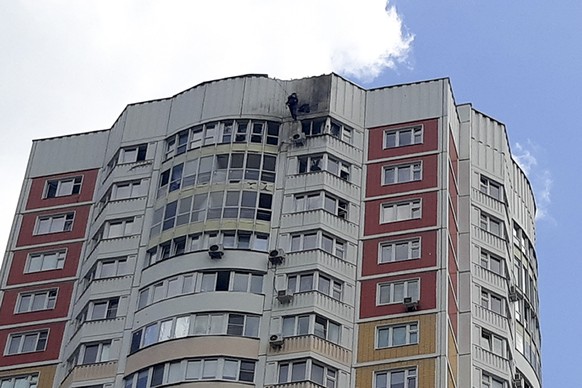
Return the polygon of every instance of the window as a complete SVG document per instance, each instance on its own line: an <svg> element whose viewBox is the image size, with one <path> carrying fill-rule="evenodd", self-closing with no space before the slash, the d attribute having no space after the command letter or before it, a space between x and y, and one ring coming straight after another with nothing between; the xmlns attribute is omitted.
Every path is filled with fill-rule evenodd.
<svg viewBox="0 0 582 388"><path fill-rule="evenodd" d="M480 181L480 191L487 195L491 196L499 201L504 201L503 187L502 185L482 175L481 174Z"/></svg>
<svg viewBox="0 0 582 388"><path fill-rule="evenodd" d="M130 218L131 219L117 220L110 221L106 224L103 238L109 239L122 237L131 235L133 233L133 229L134 219Z"/></svg>
<svg viewBox="0 0 582 388"><path fill-rule="evenodd" d="M91 302L89 306L88 316L88 320L96 320L113 319L117 317L118 308L119 304L119 297L103 300Z"/></svg>
<svg viewBox="0 0 582 388"><path fill-rule="evenodd" d="M15 377L6 376L0 378L0 388L38 388L38 377L39 377L38 373L34 373L34 374L14 376Z"/></svg>
<svg viewBox="0 0 582 388"><path fill-rule="evenodd" d="M50 290L44 291L39 291L32 293L21 293L19 296L16 309L16 313L22 313L29 312L52 309L55 307L57 296L57 289Z"/></svg>
<svg viewBox="0 0 582 388"><path fill-rule="evenodd" d="M119 157L118 162L119 164L139 162L140 161L144 161L146 158L147 148L147 144L143 144L135 146L122 148L119 153Z"/></svg>
<svg viewBox="0 0 582 388"><path fill-rule="evenodd" d="M482 372L481 387L482 388L507 388L508 386L504 380L498 377Z"/></svg>
<svg viewBox="0 0 582 388"><path fill-rule="evenodd" d="M387 263L408 260L420 258L421 247L419 238L415 238L417 239L389 242L381 242L379 248L379 263Z"/></svg>
<svg viewBox="0 0 582 388"><path fill-rule="evenodd" d="M263 276L258 274L223 271L216 272L207 272L202 274L201 287L200 292L226 291L247 292L262 294L262 288Z"/></svg>
<svg viewBox="0 0 582 388"><path fill-rule="evenodd" d="M394 203L382 204L381 211L381 222L384 223L393 222L412 219L417 219L421 218L421 200L411 200L402 202Z"/></svg>
<svg viewBox="0 0 582 388"><path fill-rule="evenodd" d="M339 139L345 142L350 143L352 142L352 129L332 119L330 122L330 135Z"/></svg>
<svg viewBox="0 0 582 388"><path fill-rule="evenodd" d="M278 374L278 383L283 384L293 382L311 381L322 386L329 388L335 388L337 381L337 371L336 369L311 359L304 359L302 360L296 360L289 362L285 362L279 363Z"/></svg>
<svg viewBox="0 0 582 388"><path fill-rule="evenodd" d="M505 316L504 299L500 296L482 288L481 293L481 306L488 309L493 311L498 314Z"/></svg>
<svg viewBox="0 0 582 388"><path fill-rule="evenodd" d="M132 181L130 182L122 182L114 184L112 188L111 193L110 200L119 200L139 197L145 195L146 186L145 188L145 182L139 181Z"/></svg>
<svg viewBox="0 0 582 388"><path fill-rule="evenodd" d="M189 359L158 364L135 373L125 378L124 383L124 388L145 388L163 385L176 384L182 382L202 380L220 380L229 381L254 382L255 368L256 361L232 358L214 357L216 358Z"/></svg>
<svg viewBox="0 0 582 388"><path fill-rule="evenodd" d="M57 180L47 180L44 194L44 198L52 198L71 195L77 194L81 193L80 192L82 181L82 177L74 177Z"/></svg>
<svg viewBox="0 0 582 388"><path fill-rule="evenodd" d="M34 235L38 235L61 232L70 231L72 230L74 216L74 212L70 212L65 214L48 216L38 216Z"/></svg>
<svg viewBox="0 0 582 388"><path fill-rule="evenodd" d="M104 342L85 344L81 346L81 351L82 357L80 363L82 365L91 364L109 361L110 359L110 352L111 342L109 341Z"/></svg>
<svg viewBox="0 0 582 388"><path fill-rule="evenodd" d="M52 270L58 269L62 269L64 265L67 250L60 250L53 252L47 252L33 253L29 254L26 267L24 272L28 273Z"/></svg>
<svg viewBox="0 0 582 388"><path fill-rule="evenodd" d="M93 280L108 278L125 276L131 273L128 263L128 257L123 257L119 258L115 258L99 260L83 278L83 289L87 288Z"/></svg>
<svg viewBox="0 0 582 388"><path fill-rule="evenodd" d="M321 209L325 210L343 219L347 219L349 204L347 201L339 199L324 192L320 192L316 193L295 195L295 211L300 212Z"/></svg>
<svg viewBox="0 0 582 388"><path fill-rule="evenodd" d="M409 280L397 282L378 284L378 296L377 303L378 305L395 303L402 303L405 297L410 297L414 300L419 300L419 279L412 280Z"/></svg>
<svg viewBox="0 0 582 388"><path fill-rule="evenodd" d="M408 368L410 369L389 371L377 372L375 374L375 388L417 388L417 372L416 368Z"/></svg>
<svg viewBox="0 0 582 388"><path fill-rule="evenodd" d="M194 318L193 331L193 335L224 335L252 337L258 337L259 323L259 316L229 313L213 313L211 314L196 314Z"/></svg>
<svg viewBox="0 0 582 388"><path fill-rule="evenodd" d="M376 348L382 348L400 346L414 344L418 344L418 322L410 323L379 327L377 328L376 337Z"/></svg>
<svg viewBox="0 0 582 388"><path fill-rule="evenodd" d="M392 148L406 146L411 145L422 144L423 140L423 130L422 126L416 126L414 127L404 128L402 129L385 131L384 138L384 148Z"/></svg>
<svg viewBox="0 0 582 388"><path fill-rule="evenodd" d="M307 315L287 316L283 318L282 332L285 337L310 335L314 335L321 338L337 344L340 342L341 325L326 318L320 315L315 314Z"/></svg>
<svg viewBox="0 0 582 388"><path fill-rule="evenodd" d="M480 220L480 227L481 229L501 238L504 238L504 232L503 221L496 218L481 211Z"/></svg>
<svg viewBox="0 0 582 388"><path fill-rule="evenodd" d="M43 331L14 334L11 334L8 338L7 348L5 350L5 354L8 355L44 351L47 344L48 334L48 330L41 330Z"/></svg>
<svg viewBox="0 0 582 388"><path fill-rule="evenodd" d="M421 163L420 162L416 163L396 166L385 166L383 169L383 183L384 185L401 183L421 180Z"/></svg>
<svg viewBox="0 0 582 388"><path fill-rule="evenodd" d="M297 234L291 235L291 245L290 252L296 252L317 249L321 249L326 252L344 259L345 253L346 242L335 237L327 234L321 231L314 231L312 232L307 232L303 234Z"/></svg>
<svg viewBox="0 0 582 388"><path fill-rule="evenodd" d="M298 174L322 171L326 171L345 180L349 180L350 172L350 165L347 163L334 158L326 154L321 155L310 155L298 157Z"/></svg>
<svg viewBox="0 0 582 388"><path fill-rule="evenodd" d="M480 263L482 267L501 276L504 276L505 270L504 260L484 250L481 250L481 259Z"/></svg>
<svg viewBox="0 0 582 388"><path fill-rule="evenodd" d="M287 280L287 289L291 294L296 293L318 291L337 300L341 300L342 296L343 282L334 279L318 272L312 272L310 273L305 273L292 275L288 275Z"/></svg>
<svg viewBox="0 0 582 388"><path fill-rule="evenodd" d="M484 329L481 329L481 340L480 344L482 348L501 357L505 358L507 355L507 344L506 340L502 337L496 335Z"/></svg>

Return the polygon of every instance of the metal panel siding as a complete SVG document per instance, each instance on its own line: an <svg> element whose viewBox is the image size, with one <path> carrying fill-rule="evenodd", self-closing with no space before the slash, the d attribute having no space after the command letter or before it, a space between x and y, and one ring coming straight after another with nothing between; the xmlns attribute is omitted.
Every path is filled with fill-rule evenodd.
<svg viewBox="0 0 582 388"><path fill-rule="evenodd" d="M230 79L218 81L207 84L205 94L202 116L203 121L214 119L226 116L240 115L242 110L242 100L244 91L245 79L243 78Z"/></svg>
<svg viewBox="0 0 582 388"><path fill-rule="evenodd" d="M168 120L171 103L171 100L163 100L128 106L127 110L127 118L123 132L122 143L143 143L150 139L154 138L165 137L167 130Z"/></svg>
<svg viewBox="0 0 582 388"><path fill-rule="evenodd" d="M34 146L32 152L32 157L30 163L30 169L28 178L88 169L99 168L103 165L103 152L107 143L108 131L102 131L78 135L34 141Z"/></svg>
<svg viewBox="0 0 582 388"><path fill-rule="evenodd" d="M366 91L351 83L333 74L332 79L331 93L330 100L330 112L346 120L359 126L364 126L365 113Z"/></svg>
<svg viewBox="0 0 582 388"><path fill-rule="evenodd" d="M261 77L249 77L245 79L244 94L242 104L242 115L248 115L271 116L279 119L280 117L290 116L288 109L286 105L287 97L290 93L287 93L285 83L278 80Z"/></svg>
<svg viewBox="0 0 582 388"><path fill-rule="evenodd" d="M200 86L189 90L174 97L172 102L168 127L168 134L174 133L176 131L182 129L200 122L202 117L202 111L204 103L204 95L206 90L204 86Z"/></svg>
<svg viewBox="0 0 582 388"><path fill-rule="evenodd" d="M443 114L443 80L431 81L388 88L369 91L367 97L365 126L370 127L426 119L434 117L441 117Z"/></svg>

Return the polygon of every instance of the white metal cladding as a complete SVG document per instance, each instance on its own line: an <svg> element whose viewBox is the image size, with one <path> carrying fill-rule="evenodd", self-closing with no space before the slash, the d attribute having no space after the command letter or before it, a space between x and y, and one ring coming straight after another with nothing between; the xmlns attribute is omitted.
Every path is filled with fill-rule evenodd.
<svg viewBox="0 0 582 388"><path fill-rule="evenodd" d="M535 216L536 208L534 196L529 182L523 171L516 162L512 161L511 168L512 184L508 191L509 200L512 209L514 209L513 217L526 232L529 238L535 243Z"/></svg>
<svg viewBox="0 0 582 388"><path fill-rule="evenodd" d="M122 143L144 143L149 140L165 136L170 108L171 100L160 100L151 102L137 104L128 106L127 111L127 117L123 132Z"/></svg>
<svg viewBox="0 0 582 388"><path fill-rule="evenodd" d="M204 104L205 90L205 86L198 86L177 95L172 100L171 110L168 127L168 134L171 134L180 129L182 129L199 122L202 120L202 108Z"/></svg>
<svg viewBox="0 0 582 388"><path fill-rule="evenodd" d="M504 126L496 122L490 118L480 113L473 110L471 122L472 137L473 139L472 144L471 155L472 165L485 172L494 179L502 183L505 177L505 150L507 150L505 131Z"/></svg>
<svg viewBox="0 0 582 388"><path fill-rule="evenodd" d="M366 113L365 126L369 128L383 125L387 125L432 118L443 116L443 89L449 87L445 85L446 80L437 80L379 89L372 90L367 92Z"/></svg>
<svg viewBox="0 0 582 388"><path fill-rule="evenodd" d="M330 113L338 116L349 123L362 127L364 126L365 114L366 91L355 85L345 80L338 76L334 75L332 77L331 95L330 98Z"/></svg>
<svg viewBox="0 0 582 388"><path fill-rule="evenodd" d="M63 173L69 171L75 171L98 168L102 167L103 161L103 152L107 143L108 131L100 131L76 135L34 141L32 150L29 168L30 168L28 178Z"/></svg>
<svg viewBox="0 0 582 388"><path fill-rule="evenodd" d="M104 153L105 157L103 164L103 166L107 165L117 152L121 144L126 120L127 120L127 106L121 114L112 127L108 132L107 147Z"/></svg>

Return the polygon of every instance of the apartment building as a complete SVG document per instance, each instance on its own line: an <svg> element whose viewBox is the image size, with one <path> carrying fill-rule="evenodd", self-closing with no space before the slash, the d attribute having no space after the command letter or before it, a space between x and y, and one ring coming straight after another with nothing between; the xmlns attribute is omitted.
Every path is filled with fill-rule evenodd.
<svg viewBox="0 0 582 388"><path fill-rule="evenodd" d="M535 201L528 179L511 156L505 125L465 104L456 104L448 78L366 90L335 74L294 80L280 80L254 74L206 82L168 98L128 105L110 129L34 141L1 274L0 337L0 388L46 387L139 388L164 386L236 388L253 387L288 388L435 388L540 388L541 376L535 238Z"/></svg>

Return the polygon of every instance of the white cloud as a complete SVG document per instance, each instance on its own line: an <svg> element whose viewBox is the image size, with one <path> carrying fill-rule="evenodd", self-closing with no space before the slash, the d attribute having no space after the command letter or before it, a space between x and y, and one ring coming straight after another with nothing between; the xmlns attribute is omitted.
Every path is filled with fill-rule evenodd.
<svg viewBox="0 0 582 388"><path fill-rule="evenodd" d="M89 1L67 0L13 0L0 3L0 51L3 59L0 63L0 145L0 164L13 167L2 172L2 179L13 183L0 192L0 250L6 242L32 139L109 128L128 103L169 96L205 80L249 73L265 73L283 79L317 75L334 71L368 82L385 70L405 62L414 37L408 33L395 7L382 0L303 0L287 1L265 0L217 0L209 1L187 0L107 0Z"/></svg>
<svg viewBox="0 0 582 388"><path fill-rule="evenodd" d="M537 209L536 220L548 220L555 222L549 211L551 203L551 193L553 182L551 171L545 167L541 167L537 156L543 153L543 149L532 142L528 139L527 144L515 143L514 150L512 154L513 158L526 174L535 193Z"/></svg>

